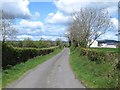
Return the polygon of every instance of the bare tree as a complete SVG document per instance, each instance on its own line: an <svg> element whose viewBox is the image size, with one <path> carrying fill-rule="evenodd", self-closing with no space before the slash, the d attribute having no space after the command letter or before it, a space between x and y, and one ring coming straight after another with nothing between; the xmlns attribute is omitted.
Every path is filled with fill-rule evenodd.
<svg viewBox="0 0 120 90"><path fill-rule="evenodd" d="M1 19L0 22L1 30L3 41L4 42L7 40L14 40L16 37L16 33L17 33L16 29L12 26L12 22L11 21L13 20L9 19Z"/></svg>
<svg viewBox="0 0 120 90"><path fill-rule="evenodd" d="M10 17L5 18L7 17L3 14L3 11L2 13L3 15L1 19L0 20L0 31L2 35L3 43L7 40L14 40L16 38L16 34L17 34L16 28L13 27L13 25L14 19Z"/></svg>
<svg viewBox="0 0 120 90"><path fill-rule="evenodd" d="M100 36L104 34L109 30L110 30L112 26L112 21L111 23L110 16L109 17L108 12L103 9L99 10L92 8L82 8L77 12L72 13L72 15L71 15L73 19L72 23L71 23L69 28L68 31L72 41L78 42L77 43L77 44L83 47L86 47L89 41L93 39L93 41L89 43L88 47L89 46L90 47L94 41L100 37Z"/></svg>

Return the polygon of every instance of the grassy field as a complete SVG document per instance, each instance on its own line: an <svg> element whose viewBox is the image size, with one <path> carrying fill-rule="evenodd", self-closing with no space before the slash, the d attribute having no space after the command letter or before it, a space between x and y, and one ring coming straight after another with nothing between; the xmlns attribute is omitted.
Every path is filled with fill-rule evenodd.
<svg viewBox="0 0 120 90"><path fill-rule="evenodd" d="M6 70L3 70L2 75L2 87L4 87L15 80L19 78L29 70L44 62L52 57L60 52L62 49L56 49L55 51L47 55L43 56L39 56L29 60L27 62L16 65L10 69Z"/></svg>
<svg viewBox="0 0 120 90"><path fill-rule="evenodd" d="M90 48L92 49L101 51L106 52L118 52L118 48Z"/></svg>
<svg viewBox="0 0 120 90"><path fill-rule="evenodd" d="M89 59L85 56L80 56L80 55L77 49L71 49L71 56L70 56L71 58L70 63L73 70L76 76L86 87L91 88L113 88L118 86L118 71L113 69L115 68L114 67L111 62L107 62L102 64L97 64L96 62L88 60Z"/></svg>

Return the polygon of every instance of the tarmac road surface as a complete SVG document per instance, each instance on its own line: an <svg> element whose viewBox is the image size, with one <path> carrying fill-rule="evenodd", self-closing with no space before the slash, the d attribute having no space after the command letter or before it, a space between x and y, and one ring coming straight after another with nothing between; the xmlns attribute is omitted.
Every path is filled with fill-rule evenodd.
<svg viewBox="0 0 120 90"><path fill-rule="evenodd" d="M85 88L85 87L80 81L76 79L74 74L70 66L70 49L68 48L64 48L64 50L63 50L58 54L54 56L54 57L39 65L35 68L29 71L19 79L14 82L5 88Z"/></svg>

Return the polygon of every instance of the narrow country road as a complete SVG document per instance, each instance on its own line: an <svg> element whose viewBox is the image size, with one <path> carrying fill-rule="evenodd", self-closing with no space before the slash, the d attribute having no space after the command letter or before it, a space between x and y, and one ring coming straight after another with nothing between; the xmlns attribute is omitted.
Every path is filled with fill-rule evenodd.
<svg viewBox="0 0 120 90"><path fill-rule="evenodd" d="M70 57L70 50L67 48L64 49L64 50L49 60L40 65L39 65L35 68L29 71L18 80L17 80L8 86L6 87L9 88L86 88L80 83L82 82L80 82L76 79L70 66L70 61L69 63Z"/></svg>

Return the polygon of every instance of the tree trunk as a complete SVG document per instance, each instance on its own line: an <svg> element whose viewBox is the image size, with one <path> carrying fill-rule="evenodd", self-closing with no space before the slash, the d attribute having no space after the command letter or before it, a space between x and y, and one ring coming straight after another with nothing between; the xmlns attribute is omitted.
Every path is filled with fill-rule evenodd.
<svg viewBox="0 0 120 90"><path fill-rule="evenodd" d="M71 46L71 41L69 41L69 46Z"/></svg>
<svg viewBox="0 0 120 90"><path fill-rule="evenodd" d="M3 39L2 43L5 43L5 39Z"/></svg>

